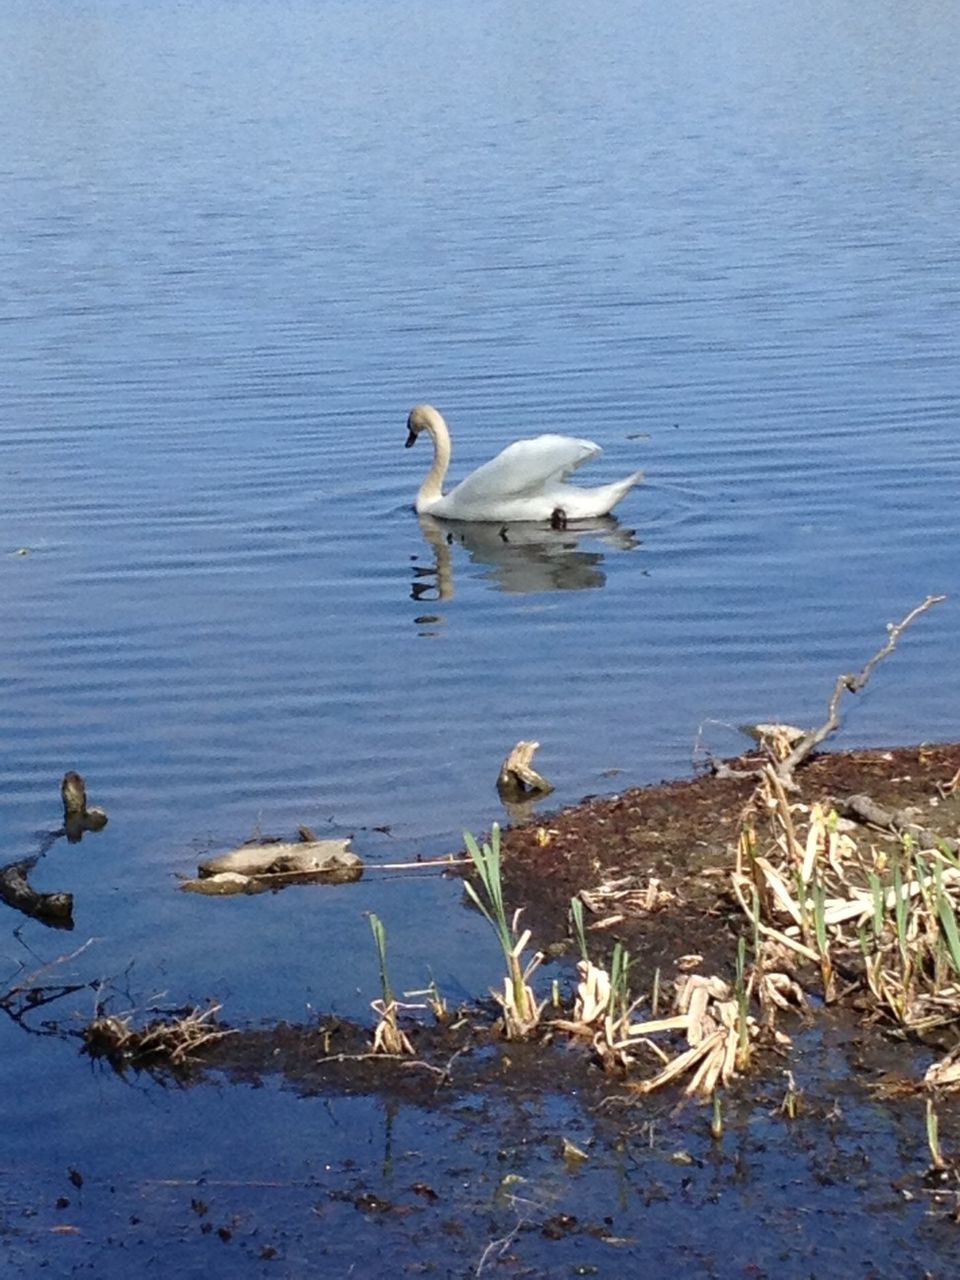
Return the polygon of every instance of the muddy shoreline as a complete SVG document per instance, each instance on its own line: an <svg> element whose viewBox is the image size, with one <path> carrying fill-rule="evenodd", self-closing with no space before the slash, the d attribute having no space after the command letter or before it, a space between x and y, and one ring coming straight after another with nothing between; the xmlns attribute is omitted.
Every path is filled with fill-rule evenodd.
<svg viewBox="0 0 960 1280"><path fill-rule="evenodd" d="M275 1075L302 1093L386 1091L430 1106L445 1092L510 1082L510 1087L584 1090L598 1102L624 1081L601 1070L589 1046L552 1032L552 1023L570 1003L576 952L570 917L570 900L580 893L590 904L585 926L591 952L603 959L618 942L629 949L633 990L643 992L659 981L668 989L681 973L693 969L730 980L745 921L729 887L733 847L756 785L755 779L706 775L594 797L503 830L503 892L510 912L521 908L523 925L532 931L530 946L545 952L538 986L544 994L552 983L557 1007L546 1003L540 1028L527 1044L506 1041L495 1004L486 992L437 1019L422 999L400 1013L413 1050L413 1059L373 1054L370 1026L323 1014L306 1025L283 1023L251 1029L214 1022L225 1033L171 1065L162 1054L125 1055L90 1037L87 1050L107 1058L121 1071L131 1066L174 1075L180 1083L198 1082L218 1072L237 1082L256 1083ZM799 770L797 804L832 803L855 792L867 793L882 805L915 814L919 824L954 837L960 829L960 793L947 787L960 769L960 743L818 754ZM877 1027L867 1005L841 1001L833 1017L882 1060L892 1028ZM914 1037L919 1064L957 1040L952 1026L925 1041ZM788 1063L788 1052L767 1050L766 1064ZM811 1020L809 1015L787 1019L794 1032ZM735 764L746 769L755 761L746 756Z"/></svg>
<svg viewBox="0 0 960 1280"><path fill-rule="evenodd" d="M730 979L745 918L730 892L731 858L756 781L702 776L592 798L503 831L503 884L508 907L518 908L547 959L534 977L546 1003L541 1028L525 1042L503 1038L497 1003L485 992L438 1017L425 1006L399 1015L415 1052L391 1057L372 1053L373 1024L319 1013L304 1021L231 1026L228 1009L193 1023L198 1042L178 1063L163 1054L133 1056L86 1042L106 1100L126 1099L128 1140L142 1133L144 1093L183 1147L174 1158L141 1138L112 1143L109 1126L52 1181L5 1190L20 1219L0 1237L1 1254L25 1276L50 1263L73 1275L80 1253L107 1280L161 1266L189 1276L373 1276L391 1272L439 1277L617 1275L805 1280L838 1275L868 1278L953 1275L960 1208L960 1105L955 1094L935 1094L944 1164L933 1167L921 1084L926 1067L957 1037L954 1024L941 1029L937 1045L906 1034L854 999L823 1005L811 977L809 1009L777 1015L789 1042L759 1039L749 1067L717 1093L715 1106L682 1095L682 1084L644 1095L630 1087L634 1072L608 1069L589 1041L550 1028L554 1019L570 1015L579 945L570 926L570 898L585 891L593 907L584 915L590 953L604 961L618 943L630 948L632 985L643 994L660 972L664 993L689 966ZM960 830L960 799L950 785L960 767L960 743L821 754L798 770L799 807L861 791L949 836ZM61 1026L60 1041L80 1033Z"/></svg>

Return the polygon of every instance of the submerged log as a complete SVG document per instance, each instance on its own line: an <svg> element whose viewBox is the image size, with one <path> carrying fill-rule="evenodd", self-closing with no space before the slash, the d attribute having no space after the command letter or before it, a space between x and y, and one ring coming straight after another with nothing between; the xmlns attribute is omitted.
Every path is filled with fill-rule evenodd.
<svg viewBox="0 0 960 1280"><path fill-rule="evenodd" d="M63 807L64 827L47 833L37 854L17 861L0 868L0 899L15 909L53 927L73 929L72 912L73 896L66 892L40 893L31 886L27 878L30 871L60 837L65 835L70 843L77 843L86 831L98 831L107 824L107 816L102 810L88 808L84 779L74 771L68 771L63 777L60 790Z"/></svg>
<svg viewBox="0 0 960 1280"><path fill-rule="evenodd" d="M0 868L0 898L13 908L54 927L73 929L72 913L73 899L72 894L65 892L41 893L33 889L26 877L38 859L33 857Z"/></svg>

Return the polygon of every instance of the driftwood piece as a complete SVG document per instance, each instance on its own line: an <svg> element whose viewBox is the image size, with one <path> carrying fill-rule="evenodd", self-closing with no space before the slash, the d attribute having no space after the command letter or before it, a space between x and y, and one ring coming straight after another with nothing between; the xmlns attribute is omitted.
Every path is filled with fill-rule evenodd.
<svg viewBox="0 0 960 1280"><path fill-rule="evenodd" d="M317 840L309 829L301 828L301 835L310 838L295 842L278 842L249 844L205 861L198 865L198 878L184 881L180 887L186 891L218 896L257 893L282 888L290 884L343 883L359 879L363 872L363 860L348 847L350 841L341 839Z"/></svg>
<svg viewBox="0 0 960 1280"><path fill-rule="evenodd" d="M554 790L553 785L539 774L532 766L532 759L540 744L535 741L519 741L504 760L497 778L497 791L504 803L511 803L547 794Z"/></svg>
<svg viewBox="0 0 960 1280"><path fill-rule="evenodd" d="M835 802L835 806L841 816L851 818L861 823L872 826L897 837L908 835L927 848L936 848L942 845L954 853L960 852L960 841L944 836L917 823L915 819L915 812L911 810L891 810L880 804L867 795L857 794Z"/></svg>

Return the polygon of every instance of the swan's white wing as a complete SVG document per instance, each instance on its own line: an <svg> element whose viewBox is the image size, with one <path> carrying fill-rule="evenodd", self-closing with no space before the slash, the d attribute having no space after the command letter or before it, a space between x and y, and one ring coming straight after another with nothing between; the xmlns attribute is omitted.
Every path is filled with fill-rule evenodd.
<svg viewBox="0 0 960 1280"><path fill-rule="evenodd" d="M476 503L533 496L558 483L584 463L600 454L602 449L591 441L552 434L546 434L538 437L514 442L494 458L481 466L460 483L446 498L464 502Z"/></svg>

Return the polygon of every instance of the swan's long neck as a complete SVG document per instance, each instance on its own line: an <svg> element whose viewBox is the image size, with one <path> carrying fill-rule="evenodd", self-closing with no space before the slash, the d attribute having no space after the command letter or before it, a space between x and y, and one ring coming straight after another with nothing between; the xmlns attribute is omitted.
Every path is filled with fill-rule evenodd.
<svg viewBox="0 0 960 1280"><path fill-rule="evenodd" d="M419 489L416 502L417 513L428 510L430 506L442 497L442 485L448 469L451 457L451 445L449 433L443 419L437 414L437 420L429 422L426 427L433 443L434 451L434 459L430 469Z"/></svg>

